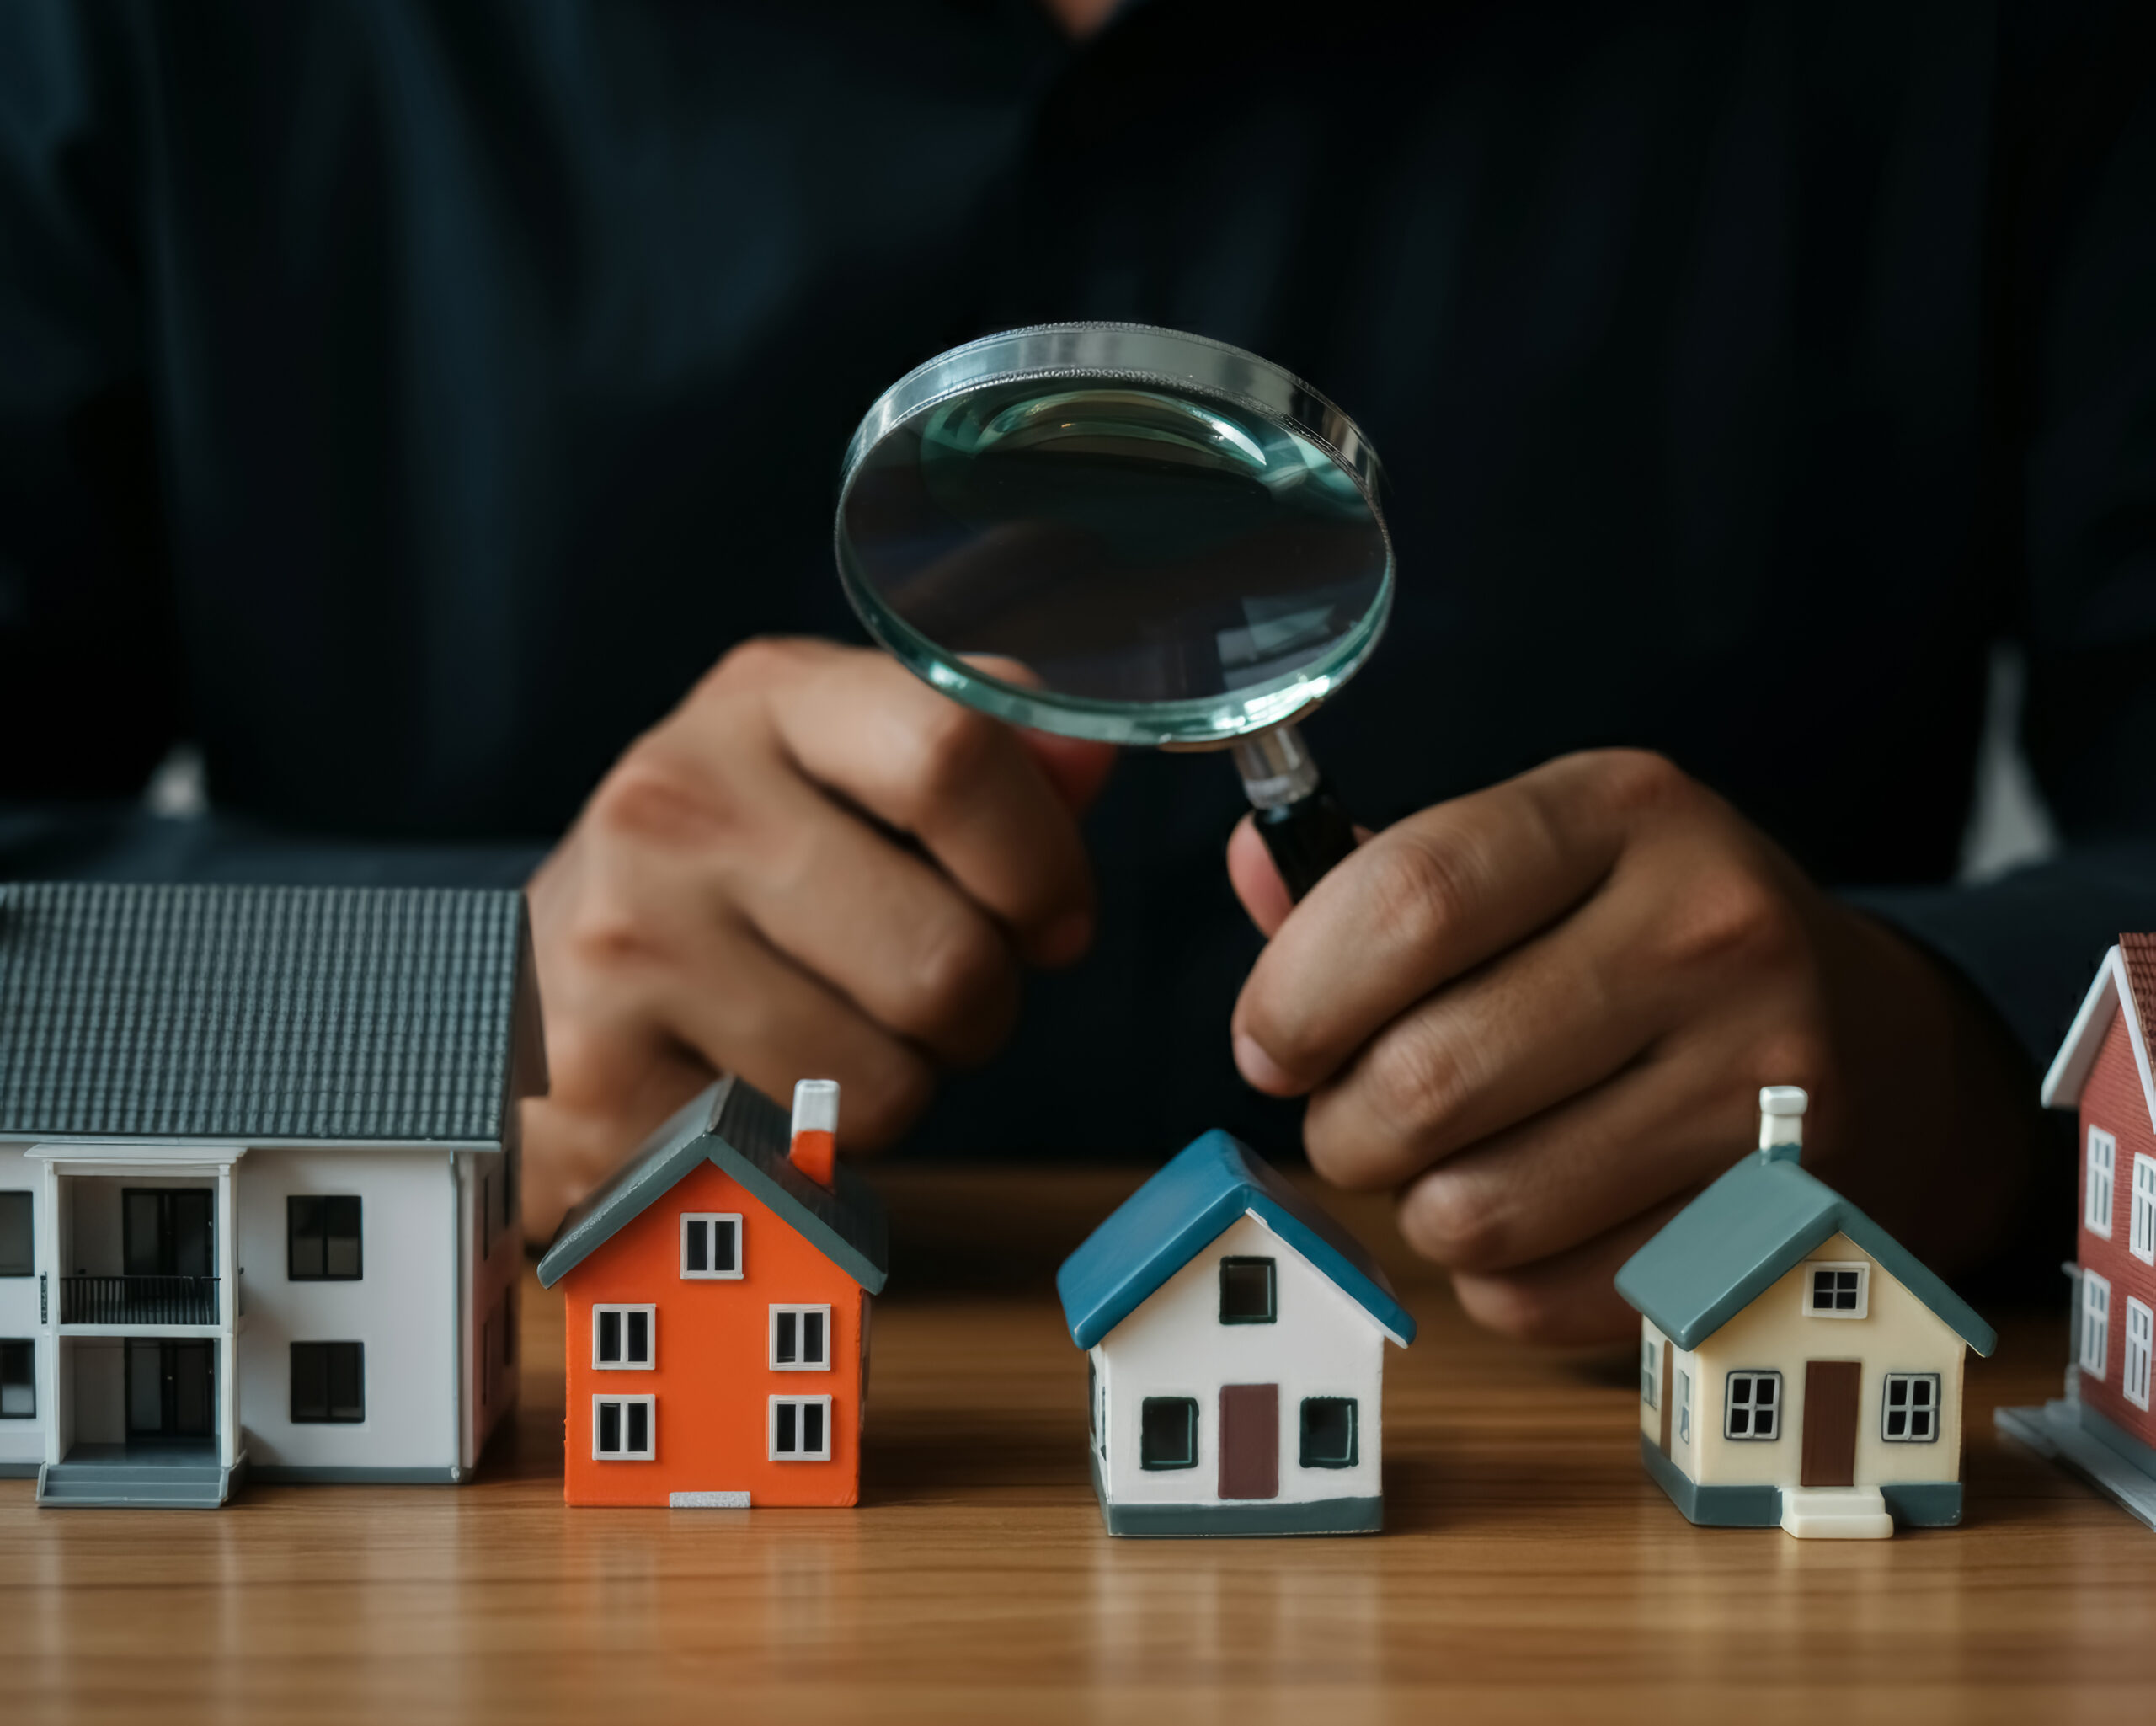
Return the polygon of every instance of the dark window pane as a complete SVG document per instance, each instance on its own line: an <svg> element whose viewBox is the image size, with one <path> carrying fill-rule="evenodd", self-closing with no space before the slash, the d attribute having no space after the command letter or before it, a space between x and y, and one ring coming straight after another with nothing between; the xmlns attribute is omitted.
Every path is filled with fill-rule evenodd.
<svg viewBox="0 0 2156 1726"><path fill-rule="evenodd" d="M684 1270L690 1273L704 1273L709 1269L708 1250L709 1224L703 1220L689 1220L685 1225Z"/></svg>
<svg viewBox="0 0 2156 1726"><path fill-rule="evenodd" d="M797 1405L790 1402L779 1402L775 1408L776 1450L781 1456L794 1454L797 1451L796 1428Z"/></svg>
<svg viewBox="0 0 2156 1726"><path fill-rule="evenodd" d="M1775 1415L1772 1410L1763 1408L1756 1411L1754 1417L1754 1435L1760 1440L1771 1440L1774 1435Z"/></svg>
<svg viewBox="0 0 2156 1726"><path fill-rule="evenodd" d="M1224 1323L1270 1323L1275 1320L1275 1264L1270 1258L1225 1258L1220 1263L1220 1322Z"/></svg>
<svg viewBox="0 0 2156 1726"><path fill-rule="evenodd" d="M1197 1405L1193 1399L1176 1397L1148 1397L1141 1403L1140 1444L1140 1466L1150 1470L1195 1467Z"/></svg>
<svg viewBox="0 0 2156 1726"><path fill-rule="evenodd" d="M358 1342L326 1344L328 1354L329 1419L335 1421L357 1422L364 1419L362 1349Z"/></svg>
<svg viewBox="0 0 2156 1726"><path fill-rule="evenodd" d="M0 1341L0 1419L32 1419L35 1413L34 1342L25 1339Z"/></svg>
<svg viewBox="0 0 2156 1726"><path fill-rule="evenodd" d="M643 1401L635 1401L626 1403L627 1432L627 1450L632 1453L643 1453L651 1449L649 1429L650 1406Z"/></svg>
<svg viewBox="0 0 2156 1726"><path fill-rule="evenodd" d="M1773 1376L1763 1376L1758 1380L1753 1398L1755 1404L1763 1409L1772 1406L1774 1401L1778 1380Z"/></svg>
<svg viewBox="0 0 2156 1726"><path fill-rule="evenodd" d="M825 1448L824 1429L825 1409L819 1402L803 1403L802 1407L803 1434L803 1450L805 1454L821 1455Z"/></svg>
<svg viewBox="0 0 2156 1726"><path fill-rule="evenodd" d="M1920 1377L1911 1381L1910 1387L1911 1400L1913 1405L1919 1408L1925 1408L1930 1405L1933 1386L1929 1379Z"/></svg>
<svg viewBox="0 0 2156 1726"><path fill-rule="evenodd" d="M1932 1416L1929 1411L1919 1411L1911 1417L1911 1436L1913 1440L1929 1440L1932 1436Z"/></svg>
<svg viewBox="0 0 2156 1726"><path fill-rule="evenodd" d="M790 1312L779 1312L774 1315L774 1334L773 1357L776 1363L784 1365L794 1364L796 1358L796 1315Z"/></svg>
<svg viewBox="0 0 2156 1726"><path fill-rule="evenodd" d="M1741 1405L1732 1408L1730 1414L1730 1435L1736 1437L1744 1437L1749 1435L1751 1413L1749 1409Z"/></svg>
<svg viewBox="0 0 2156 1726"><path fill-rule="evenodd" d="M1301 1405L1301 1437L1300 1460L1302 1467L1337 1468L1353 1466L1357 1460L1357 1405L1353 1399L1339 1397L1305 1398Z"/></svg>
<svg viewBox="0 0 2156 1726"><path fill-rule="evenodd" d="M294 1343L290 1349L291 1387L291 1418L296 1423L323 1421L328 1418L328 1370L326 1351L321 1344Z"/></svg>
<svg viewBox="0 0 2156 1726"><path fill-rule="evenodd" d="M598 1448L602 1455L618 1454L621 1449L621 1403L609 1401L599 1404L599 1429Z"/></svg>
<svg viewBox="0 0 2156 1726"><path fill-rule="evenodd" d="M825 1317L819 1312L803 1314L803 1362L810 1365L822 1365L826 1363L824 1337Z"/></svg>
<svg viewBox="0 0 2156 1726"><path fill-rule="evenodd" d="M620 1313L610 1311L601 1311L598 1315L598 1359L601 1364L619 1364L621 1358Z"/></svg>
<svg viewBox="0 0 2156 1726"><path fill-rule="evenodd" d="M159 1248L163 1218L162 1194L155 1191L130 1190L123 1194L123 1262L126 1275L155 1275L166 1269L160 1263Z"/></svg>
<svg viewBox="0 0 2156 1726"><path fill-rule="evenodd" d="M295 1228L290 1242L288 1274L291 1280L320 1280L325 1277L327 1271L324 1239L320 1233L311 1231L302 1232Z"/></svg>
<svg viewBox="0 0 2156 1726"><path fill-rule="evenodd" d="M650 1315L640 1311L632 1311L625 1315L627 1325L627 1361L636 1364L648 1364L651 1360L649 1333Z"/></svg>
<svg viewBox="0 0 2156 1726"><path fill-rule="evenodd" d="M738 1269L737 1226L731 1220L714 1223L712 1226L713 1250L712 1269L729 1273Z"/></svg>
<svg viewBox="0 0 2156 1726"><path fill-rule="evenodd" d="M1903 1437L1907 1430L1908 1416L1904 1411L1897 1408L1889 1410L1886 1417L1886 1435L1889 1439Z"/></svg>
<svg viewBox="0 0 2156 1726"><path fill-rule="evenodd" d="M28 1276L34 1273L32 1216L32 1194L28 1191L0 1191L0 1276Z"/></svg>

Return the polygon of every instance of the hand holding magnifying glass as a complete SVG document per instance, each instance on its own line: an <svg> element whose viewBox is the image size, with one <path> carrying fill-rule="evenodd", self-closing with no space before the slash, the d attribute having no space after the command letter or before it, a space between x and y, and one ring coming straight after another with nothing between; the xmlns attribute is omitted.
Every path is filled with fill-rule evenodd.
<svg viewBox="0 0 2156 1726"><path fill-rule="evenodd" d="M835 539L846 592L873 636L917 675L956 699L1016 724L1065 736L1183 750L1230 748L1283 881L1297 900L1355 846L1353 824L1326 786L1295 725L1364 663L1384 629L1393 592L1393 555L1377 500L1379 463L1355 424L1307 384L1253 355L1206 339L1142 325L1049 325L988 337L931 360L886 392L865 416L844 462Z"/></svg>

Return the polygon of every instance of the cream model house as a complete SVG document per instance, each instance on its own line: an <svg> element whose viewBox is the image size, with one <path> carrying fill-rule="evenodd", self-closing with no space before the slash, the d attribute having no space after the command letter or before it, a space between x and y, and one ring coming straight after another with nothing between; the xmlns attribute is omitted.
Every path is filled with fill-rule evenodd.
<svg viewBox="0 0 2156 1726"><path fill-rule="evenodd" d="M40 1504L216 1507L242 1480L455 1482L465 1476L515 1399L515 1289L522 1263L516 1198L518 1098L545 1087L537 1005L522 896L515 892L18 883L0 886L0 1472L35 1475Z"/></svg>
<svg viewBox="0 0 2156 1726"><path fill-rule="evenodd" d="M1949 1526L1961 1519L1961 1389L1966 1349L1988 1355L1996 1342L1991 1327L1882 1229L1799 1166L1805 1093L1793 1086L1764 1089L1760 1150L1717 1179L1620 1269L1615 1285L1641 1316L1641 1450L1649 1472L1694 1523L1743 1526L1780 1526L1796 1536L1876 1537L1891 1534L1894 1525Z"/></svg>

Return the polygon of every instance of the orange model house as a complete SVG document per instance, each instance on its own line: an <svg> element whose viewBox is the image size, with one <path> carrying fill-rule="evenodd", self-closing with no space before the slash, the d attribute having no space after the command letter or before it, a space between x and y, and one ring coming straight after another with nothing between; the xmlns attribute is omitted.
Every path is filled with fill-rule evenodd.
<svg viewBox="0 0 2156 1726"><path fill-rule="evenodd" d="M886 1221L874 1192L834 1157L839 1087L827 1079L802 1082L792 1123L776 1103L737 1079L723 1079L703 1093L567 1217L537 1269L543 1286L563 1285L567 1334L566 1501L573 1504L712 1508L851 1505L857 1503L870 1304L887 1275Z"/></svg>

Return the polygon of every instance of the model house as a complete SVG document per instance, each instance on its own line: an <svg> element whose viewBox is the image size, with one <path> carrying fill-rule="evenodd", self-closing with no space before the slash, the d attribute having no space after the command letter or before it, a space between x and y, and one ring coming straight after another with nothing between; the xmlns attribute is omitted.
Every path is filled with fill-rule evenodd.
<svg viewBox="0 0 2156 1726"><path fill-rule="evenodd" d="M244 1472L275 1480L459 1481L515 1399L517 1100L545 1088L544 1056L522 895L515 892L14 884L0 886L0 1469L36 1475L40 1504L218 1505Z"/></svg>
<svg viewBox="0 0 2156 1726"><path fill-rule="evenodd" d="M1780 1527L1800 1537L1881 1537L1895 1525L1950 1526L1961 1519L1961 1389L1966 1348L1988 1356L1996 1335L1971 1307L1868 1217L1799 1165L1806 1093L1793 1086L1763 1089L1760 1148L1713 1183L1620 1269L1615 1287L1641 1315L1641 1451L1650 1473L1694 1524Z"/></svg>
<svg viewBox="0 0 2156 1726"><path fill-rule="evenodd" d="M2076 1263L2065 1267L2074 1285L2064 1397L2039 1408L1999 1409L1994 1418L2001 1429L2071 1467L2153 1528L2156 1526L2156 1419L2151 1413L2152 1353L2156 1353L2156 1079L2152 1078L2148 1036L2156 1022L2156 934L2124 934L2107 954L2042 1084L2042 1103L2079 1114Z"/></svg>
<svg viewBox="0 0 2156 1726"><path fill-rule="evenodd" d="M857 1502L871 1301L886 1281L884 1214L873 1190L834 1156L839 1087L830 1081L803 1081L792 1117L747 1084L727 1077L702 1093L568 1217L538 1267L541 1283L564 1289L567 1366L565 1497L570 1504L715 1508L852 1505Z"/></svg>
<svg viewBox="0 0 2156 1726"><path fill-rule="evenodd" d="M1057 1283L1071 1339L1089 1355L1091 1471L1109 1533L1163 1536L1364 1533L1382 1526L1382 1385L1385 1343L1409 1344L1416 1328L1373 1259L1340 1226L1236 1139L1215 1130L1195 1140L1118 1208L1059 1269Z"/></svg>

